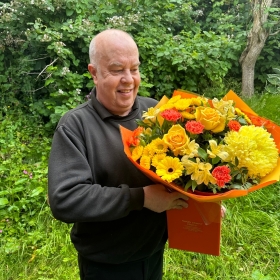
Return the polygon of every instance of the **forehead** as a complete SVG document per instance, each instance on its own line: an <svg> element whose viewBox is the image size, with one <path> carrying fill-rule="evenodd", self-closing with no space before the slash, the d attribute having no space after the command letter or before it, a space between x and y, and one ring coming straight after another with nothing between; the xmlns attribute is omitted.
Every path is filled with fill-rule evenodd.
<svg viewBox="0 0 280 280"><path fill-rule="evenodd" d="M138 49L134 41L130 38L125 37L123 38L117 37L113 37L107 38L101 42L99 50L100 54L101 62L105 60L107 63L112 64L121 64L130 62L135 64L139 63L139 56Z"/></svg>
<svg viewBox="0 0 280 280"><path fill-rule="evenodd" d="M137 66L140 64L138 54L137 52L131 53L117 51L113 51L113 52L106 53L106 54L100 62L101 62L101 64L105 65L111 68L116 67L120 67L127 66L131 67L132 66Z"/></svg>

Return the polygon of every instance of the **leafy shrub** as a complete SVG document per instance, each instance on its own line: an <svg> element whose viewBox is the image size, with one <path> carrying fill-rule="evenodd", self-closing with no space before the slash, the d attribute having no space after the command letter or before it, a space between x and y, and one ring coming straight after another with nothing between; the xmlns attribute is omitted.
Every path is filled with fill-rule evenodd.
<svg viewBox="0 0 280 280"><path fill-rule="evenodd" d="M199 20L201 16L201 11L195 2L175 1L156 1L148 0L138 1L126 0L122 1L110 0L106 1L96 0L81 1L51 0L33 0L23 3L19 0L15 0L8 3L0 3L0 48L4 54L0 59L0 68L4 74L0 75L2 98L1 102L11 105L19 102L29 108L32 113L44 116L50 125L55 125L62 114L85 100L93 84L91 77L87 74L88 54L88 48L91 38L100 31L109 28L120 28L132 34L139 46L140 52L142 79L142 85L140 89L140 95L150 96L158 98L165 94L170 95L174 89L181 88L200 92L206 87L212 86L223 87L223 79L237 59L240 47L224 34L218 35L211 31L205 32L201 31Z"/></svg>
<svg viewBox="0 0 280 280"><path fill-rule="evenodd" d="M280 68L273 68L275 74L268 74L267 77L267 83L266 88L265 88L268 93L277 94L279 94L280 92Z"/></svg>
<svg viewBox="0 0 280 280"><path fill-rule="evenodd" d="M45 130L43 124L34 117L28 117L19 110L12 110L7 106L6 114L0 116L0 156L1 160L0 169L0 213L1 247L6 253L10 253L19 250L23 243L28 246L36 244L40 239L40 235L35 236L32 230L36 224L38 213L47 211L46 198L47 176L47 160L50 147L50 138L45 136Z"/></svg>

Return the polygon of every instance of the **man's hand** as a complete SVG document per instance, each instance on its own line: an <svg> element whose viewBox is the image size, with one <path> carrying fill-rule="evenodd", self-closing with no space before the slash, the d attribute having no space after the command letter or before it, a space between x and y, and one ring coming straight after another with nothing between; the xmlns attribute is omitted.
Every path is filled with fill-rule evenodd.
<svg viewBox="0 0 280 280"><path fill-rule="evenodd" d="M180 193L175 191L173 192L168 192L168 191L163 185L159 184L154 184L156 185L150 185L143 188L144 190L144 207L158 213L168 210L173 209L178 209L187 208L188 206L188 202L187 204L188 197Z"/></svg>

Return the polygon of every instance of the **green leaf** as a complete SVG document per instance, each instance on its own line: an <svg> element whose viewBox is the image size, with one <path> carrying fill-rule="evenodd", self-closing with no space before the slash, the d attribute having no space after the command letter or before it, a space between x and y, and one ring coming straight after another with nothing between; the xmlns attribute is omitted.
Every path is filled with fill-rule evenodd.
<svg viewBox="0 0 280 280"><path fill-rule="evenodd" d="M20 187L12 188L10 192L12 194L19 193L17 192L21 192L26 188L22 186L21 186Z"/></svg>
<svg viewBox="0 0 280 280"><path fill-rule="evenodd" d="M45 86L47 86L52 83L56 81L52 78L45 81Z"/></svg>
<svg viewBox="0 0 280 280"><path fill-rule="evenodd" d="M72 10L66 9L66 15L69 16L73 15L74 11L75 10Z"/></svg>
<svg viewBox="0 0 280 280"><path fill-rule="evenodd" d="M9 203L8 199L4 198L0 198L0 206L1 206L5 205Z"/></svg>
<svg viewBox="0 0 280 280"><path fill-rule="evenodd" d="M217 164L220 160L220 159L217 155L216 157L212 159L212 163L213 165Z"/></svg>
<svg viewBox="0 0 280 280"><path fill-rule="evenodd" d="M192 180L189 180L185 185L184 189L185 191L189 189L192 185Z"/></svg>
<svg viewBox="0 0 280 280"><path fill-rule="evenodd" d="M203 149L199 147L198 149L198 153L200 157L204 159L206 161L208 156L207 152Z"/></svg>
<svg viewBox="0 0 280 280"><path fill-rule="evenodd" d="M18 185L23 183L27 181L29 179L25 178L22 178L18 180L15 182L15 185Z"/></svg>
<svg viewBox="0 0 280 280"><path fill-rule="evenodd" d="M197 182L193 180L192 183L192 190L194 191L195 190L197 186Z"/></svg>
<svg viewBox="0 0 280 280"><path fill-rule="evenodd" d="M37 188L33 190L30 196L33 197L37 196L41 193L44 192L44 188L42 187L37 187Z"/></svg>

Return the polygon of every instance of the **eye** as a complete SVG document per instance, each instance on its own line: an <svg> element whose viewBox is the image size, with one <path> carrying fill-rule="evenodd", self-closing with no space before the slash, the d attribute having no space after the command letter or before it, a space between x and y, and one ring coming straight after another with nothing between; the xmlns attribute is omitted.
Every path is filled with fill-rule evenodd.
<svg viewBox="0 0 280 280"><path fill-rule="evenodd" d="M112 70L112 72L118 74L116 73L120 73L124 70L122 69L116 69Z"/></svg>

